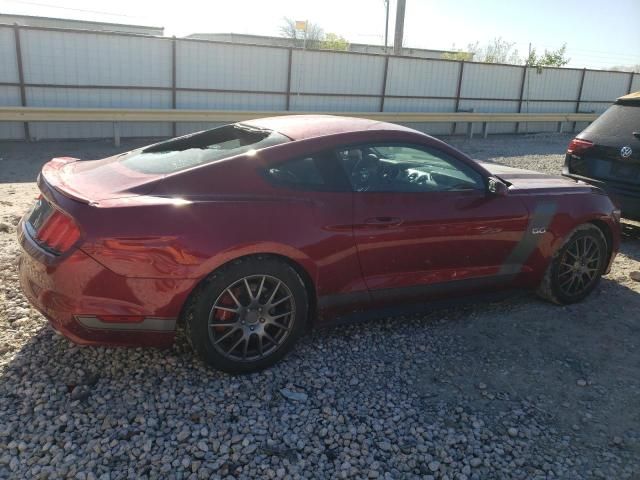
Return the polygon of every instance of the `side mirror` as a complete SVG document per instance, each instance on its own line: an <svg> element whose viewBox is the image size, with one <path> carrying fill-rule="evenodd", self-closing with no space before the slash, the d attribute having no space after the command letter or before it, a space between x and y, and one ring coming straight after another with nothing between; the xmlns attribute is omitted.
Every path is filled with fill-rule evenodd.
<svg viewBox="0 0 640 480"><path fill-rule="evenodd" d="M499 196L504 196L508 195L508 186L496 177L489 177L488 182L487 188L488 192L492 195Z"/></svg>

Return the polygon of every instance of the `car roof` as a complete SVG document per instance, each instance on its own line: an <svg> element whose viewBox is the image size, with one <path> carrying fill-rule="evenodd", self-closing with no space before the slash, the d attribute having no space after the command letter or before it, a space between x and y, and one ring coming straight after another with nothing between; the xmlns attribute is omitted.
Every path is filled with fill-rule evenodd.
<svg viewBox="0 0 640 480"><path fill-rule="evenodd" d="M240 123L244 125L276 131L294 140L300 140L343 133L372 130L402 130L416 133L415 130L399 125L368 119L342 116L326 115L288 115L284 116L268 117Z"/></svg>

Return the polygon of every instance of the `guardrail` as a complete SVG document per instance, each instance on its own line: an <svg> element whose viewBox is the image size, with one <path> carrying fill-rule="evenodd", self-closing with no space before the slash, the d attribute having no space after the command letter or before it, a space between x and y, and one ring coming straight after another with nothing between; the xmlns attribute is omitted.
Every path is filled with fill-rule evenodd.
<svg viewBox="0 0 640 480"><path fill-rule="evenodd" d="M256 118L296 114L324 114L359 117L396 123L468 123L469 127L467 131L469 138L474 137L473 124L482 123L482 133L485 139L489 132L489 124L497 122L556 122L558 126L557 131L562 132L563 122L593 122L599 115L594 113L514 113L442 112L419 113L373 112L304 112L282 111L223 111L168 109L122 109L100 108L52 108L30 107L0 107L0 121L36 122L40 121L53 122L114 122L114 139L117 146L120 142L119 122L234 122Z"/></svg>

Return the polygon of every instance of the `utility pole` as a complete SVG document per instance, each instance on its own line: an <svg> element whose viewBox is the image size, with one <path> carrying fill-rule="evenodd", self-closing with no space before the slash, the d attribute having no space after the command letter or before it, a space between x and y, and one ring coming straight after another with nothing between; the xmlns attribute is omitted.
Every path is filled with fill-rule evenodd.
<svg viewBox="0 0 640 480"><path fill-rule="evenodd" d="M397 2L396 19L395 32L393 48L393 53L396 55L400 55L402 51L403 34L404 24L405 10L406 0L398 0Z"/></svg>
<svg viewBox="0 0 640 480"><path fill-rule="evenodd" d="M388 38L389 16L389 12L390 0L384 0L384 2L386 10L385 29L384 44L385 49L385 53L387 53L388 43Z"/></svg>

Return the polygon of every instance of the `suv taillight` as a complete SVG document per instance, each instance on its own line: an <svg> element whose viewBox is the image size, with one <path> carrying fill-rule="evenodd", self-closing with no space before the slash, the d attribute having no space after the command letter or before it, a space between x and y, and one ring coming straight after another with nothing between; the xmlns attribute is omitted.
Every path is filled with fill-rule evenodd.
<svg viewBox="0 0 640 480"><path fill-rule="evenodd" d="M80 236L80 230L72 218L58 210L54 208L52 212L39 229L36 236L37 242L48 249L58 254L63 253L76 243Z"/></svg>
<svg viewBox="0 0 640 480"><path fill-rule="evenodd" d="M567 150L567 154L579 156L589 149L593 147L593 142L576 138L573 138L570 143Z"/></svg>

